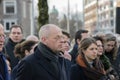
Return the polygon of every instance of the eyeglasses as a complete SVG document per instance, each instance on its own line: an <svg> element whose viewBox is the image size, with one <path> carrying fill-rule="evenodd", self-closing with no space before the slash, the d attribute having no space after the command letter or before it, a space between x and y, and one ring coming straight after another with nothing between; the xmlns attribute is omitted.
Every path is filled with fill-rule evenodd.
<svg viewBox="0 0 120 80"><path fill-rule="evenodd" d="M6 35L4 34L0 34L0 39L2 39L6 37Z"/></svg>
<svg viewBox="0 0 120 80"><path fill-rule="evenodd" d="M58 40L63 39L63 36L56 36L54 39Z"/></svg>

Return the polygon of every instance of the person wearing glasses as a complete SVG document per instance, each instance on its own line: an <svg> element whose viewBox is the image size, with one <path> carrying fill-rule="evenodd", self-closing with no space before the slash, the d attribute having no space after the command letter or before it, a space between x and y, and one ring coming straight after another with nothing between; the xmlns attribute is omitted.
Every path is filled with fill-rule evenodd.
<svg viewBox="0 0 120 80"><path fill-rule="evenodd" d="M106 72L106 76L107 80L119 80L119 77L117 73L110 62L109 58L104 54L104 38L99 36L94 36L93 38L95 39L98 47L98 57L101 61L103 65Z"/></svg>
<svg viewBox="0 0 120 80"><path fill-rule="evenodd" d="M8 66L6 60L7 60L5 56L4 55L3 50L5 39L4 29L2 24L0 24L0 80L10 80L10 75L8 70Z"/></svg>

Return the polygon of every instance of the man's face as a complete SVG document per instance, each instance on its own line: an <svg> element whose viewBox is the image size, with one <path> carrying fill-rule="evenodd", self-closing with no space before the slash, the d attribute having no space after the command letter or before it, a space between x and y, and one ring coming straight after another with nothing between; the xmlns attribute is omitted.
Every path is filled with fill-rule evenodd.
<svg viewBox="0 0 120 80"><path fill-rule="evenodd" d="M89 37L88 33L82 33L81 36L82 36L81 40L79 39L78 38L77 42L79 45L81 41L82 40Z"/></svg>
<svg viewBox="0 0 120 80"><path fill-rule="evenodd" d="M80 34L82 35L81 41L82 40L89 37L88 33L84 33Z"/></svg>
<svg viewBox="0 0 120 80"><path fill-rule="evenodd" d="M5 38L4 30L1 26L0 29L0 51L4 50L3 49Z"/></svg>
<svg viewBox="0 0 120 80"><path fill-rule="evenodd" d="M64 52L69 50L70 48L70 38L69 38L65 35L63 33L63 38L64 40L62 46L62 51Z"/></svg>
<svg viewBox="0 0 120 80"><path fill-rule="evenodd" d="M48 37L45 39L45 43L52 51L56 52L61 51L63 41L62 32L59 28L53 28L50 33Z"/></svg>
<svg viewBox="0 0 120 80"><path fill-rule="evenodd" d="M22 32L20 28L12 28L11 32L9 37L10 37L13 42L20 42L22 40L23 36Z"/></svg>

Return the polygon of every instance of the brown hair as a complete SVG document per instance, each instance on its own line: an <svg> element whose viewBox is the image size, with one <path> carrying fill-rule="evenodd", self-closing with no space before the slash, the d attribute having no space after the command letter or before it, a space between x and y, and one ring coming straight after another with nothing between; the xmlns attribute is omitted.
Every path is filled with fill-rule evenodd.
<svg viewBox="0 0 120 80"><path fill-rule="evenodd" d="M85 50L93 43L97 45L95 39L93 38L86 38L82 40L79 46L79 50L80 54L83 50Z"/></svg>
<svg viewBox="0 0 120 80"><path fill-rule="evenodd" d="M12 25L10 29L10 33L12 29L15 28L20 28L22 33L23 33L23 30L21 26L19 25Z"/></svg>
<svg viewBox="0 0 120 80"><path fill-rule="evenodd" d="M38 42L34 41L28 40L30 41L23 41L23 42L16 45L14 50L14 54L17 55L15 56L20 58L20 59L24 57L25 57L25 50L31 51L30 50L32 49L32 45L33 46Z"/></svg>

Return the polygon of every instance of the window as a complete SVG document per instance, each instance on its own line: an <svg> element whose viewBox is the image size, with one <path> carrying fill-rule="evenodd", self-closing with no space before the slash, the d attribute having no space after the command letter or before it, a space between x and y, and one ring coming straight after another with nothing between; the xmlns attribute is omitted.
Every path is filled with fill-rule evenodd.
<svg viewBox="0 0 120 80"><path fill-rule="evenodd" d="M11 15L12 14L16 14L16 1L12 0L14 1L5 1L3 2L4 8L3 6L4 10L3 8L4 11L4 14Z"/></svg>
<svg viewBox="0 0 120 80"><path fill-rule="evenodd" d="M110 14L112 18L113 16L113 11L110 11Z"/></svg>
<svg viewBox="0 0 120 80"><path fill-rule="evenodd" d="M110 1L110 7L113 7L113 1Z"/></svg>
<svg viewBox="0 0 120 80"><path fill-rule="evenodd" d="M5 32L9 32L11 26L15 24L16 24L16 20L12 20L10 19L8 20L4 20L4 26Z"/></svg>
<svg viewBox="0 0 120 80"><path fill-rule="evenodd" d="M111 22L111 28L114 24L114 21L113 20L109 21Z"/></svg>
<svg viewBox="0 0 120 80"><path fill-rule="evenodd" d="M27 2L23 1L23 17L26 18L26 3Z"/></svg>

